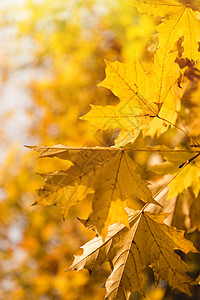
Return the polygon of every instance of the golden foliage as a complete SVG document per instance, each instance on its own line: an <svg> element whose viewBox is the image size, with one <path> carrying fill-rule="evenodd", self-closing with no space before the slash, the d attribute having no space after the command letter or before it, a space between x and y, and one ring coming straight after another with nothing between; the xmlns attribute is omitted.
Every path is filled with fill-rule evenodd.
<svg viewBox="0 0 200 300"><path fill-rule="evenodd" d="M27 132L27 143L49 145L30 147L39 152L42 159L34 160L31 153L23 154L21 150L6 149L8 153L7 158L1 162L0 178L1 240L2 251L0 264L2 281L0 285L1 296L7 299L102 299L105 291L107 299L129 299L136 290L151 300L170 299L166 292L167 281L172 290L176 288L197 300L198 290L191 283L199 283L199 255L193 245L184 236L191 239L197 248L199 244L199 185L199 143L200 132L198 128L200 115L199 92L200 69L199 64L199 44L200 40L199 5L195 1L155 0L132 0L132 6L122 1L89 0L83 3L75 0L51 2L47 0L37 1L29 0L23 10L23 20L19 20L20 38L31 41L34 50L31 66L37 70L38 77L28 87L33 100L26 112L31 124ZM77 255L71 269L87 269L94 274L96 279L90 279L86 271L64 273L66 266L70 265L73 252L90 238L94 239L84 245L82 255ZM2 62L1 78L4 86L9 76L6 63ZM106 77L100 85L112 91L95 87L104 77L104 57L106 62ZM15 107L1 119L12 119ZM66 219L64 223L59 210L48 205L60 206ZM105 289L95 290L107 276ZM3 141L7 140L3 126L0 133ZM165 280L165 288L162 283L154 290L154 283ZM173 290L169 297L176 299L183 294L174 295ZM33 175L34 171L45 177L45 183L38 175ZM52 146L61 143L74 146ZM36 202L35 189L40 192ZM35 202L43 205L30 206ZM138 300L143 297L133 294ZM80 117L89 121L92 127ZM78 220L71 219L78 215Z"/></svg>
<svg viewBox="0 0 200 300"><path fill-rule="evenodd" d="M200 14L198 10L198 5L193 6L196 10L191 9L188 4L182 4L178 1L170 0L147 0L131 0L132 4L142 13L146 13L155 16L165 17L160 25L156 27L159 34L159 46L165 52L166 48L169 53L174 47L174 43L184 36L184 41L182 44L184 49L183 56L185 58L196 60L200 58L198 49L200 40Z"/></svg>
<svg viewBox="0 0 200 300"><path fill-rule="evenodd" d="M105 284L106 288L106 299L128 299L131 292L137 291L143 294L143 283L144 281L143 272L146 267L151 266L158 281L165 279L173 289L177 288L191 296L188 285L193 281L185 272L189 270L187 266L173 250L178 249L186 253L190 251L196 251L192 243L184 238L184 232L168 226L163 223L167 216L166 214L154 215L149 213L129 211L129 219L130 229L120 225L110 226L104 243L100 237L96 237L82 247L84 251L82 255L76 257L70 269L75 269L78 271L84 267L92 271L108 259L113 267L112 271Z"/></svg>
<svg viewBox="0 0 200 300"><path fill-rule="evenodd" d="M173 88L179 76L179 71L178 67L174 62L176 57L176 53L170 54L164 57L161 52L158 51L154 59L154 70L147 74L142 68L136 58L130 63L123 64L118 62L111 63L107 62L106 75L106 79L99 85L108 88L122 101L118 105L102 107L100 106L93 106L90 112L82 118L87 120L100 129L120 128L120 133L115 143L118 146L123 146L130 142L134 142L142 129L144 135L149 135L153 136L158 135L166 131L169 126L177 120L175 97Z"/></svg>
<svg viewBox="0 0 200 300"><path fill-rule="evenodd" d="M145 202L157 203L153 199L145 181L142 180L140 176L135 169L139 167L123 150L113 147L109 148L95 147L76 148L60 145L53 148L41 147L29 147L39 152L41 157L56 157L70 161L74 164L69 169L45 174L41 174L45 179L45 184L39 191L38 203L45 205L56 205L61 207L65 218L70 208L86 198L88 194L93 193L93 202L92 206L93 210L88 219L88 222L94 224L100 234L105 237L109 225L118 222L128 225L128 217L124 210L127 205L135 209L134 199L138 198Z"/></svg>

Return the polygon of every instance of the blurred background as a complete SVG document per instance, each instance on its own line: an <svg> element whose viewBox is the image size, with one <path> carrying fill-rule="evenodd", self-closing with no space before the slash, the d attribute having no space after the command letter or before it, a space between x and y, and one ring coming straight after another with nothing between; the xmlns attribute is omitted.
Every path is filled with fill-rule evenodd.
<svg viewBox="0 0 200 300"><path fill-rule="evenodd" d="M61 0L57 1L41 0L0 0L0 118L1 122L0 133L0 299L33 299L50 300L59 299L73 300L84 299L103 299L104 289L99 289L106 277L106 269L91 278L87 271L63 273L73 261L73 255L78 253L78 248L90 239L93 235L82 227L73 215L64 222L60 210L54 207L31 206L37 196L35 190L41 186L41 178L34 173L55 170L62 163L57 160L37 160L35 155L23 145L49 145L61 144L82 146L88 142L96 144L103 138L107 144L106 137L96 137L85 121L80 121L79 117L89 111L89 103L102 105L116 103L117 99L107 90L96 86L103 79L105 66L104 59L125 61L131 58L134 52L142 55L143 48L152 32L152 21L150 17L139 18L136 11L127 1L103 0Z"/></svg>
<svg viewBox="0 0 200 300"><path fill-rule="evenodd" d="M103 144L109 146L113 143L106 133L94 134L87 122L79 120L79 117L88 112L91 104L107 105L117 103L118 99L109 91L96 85L105 77L105 59L112 61L117 60L124 62L131 60L134 54L148 61L150 53L154 50L156 35L154 31L154 20L149 16L138 16L137 12L128 1L120 0L58 0L0 0L0 7L0 155L0 299L5 300L17 299L24 300L61 300L104 299L104 288L99 288L105 280L108 273L108 265L98 271L91 278L86 270L65 272L72 262L74 254L80 253L79 247L93 237L93 233L83 228L74 215L84 216L83 207L76 207L76 213L72 212L68 219L63 221L60 210L56 207L32 206L37 197L36 191L41 185L42 179L35 173L53 171L62 167L62 162L57 159L50 159L37 160L37 155L26 149L24 145L51 145L62 144L77 146ZM163 299L165 291L161 284L158 288L147 293L147 298L156 300Z"/></svg>

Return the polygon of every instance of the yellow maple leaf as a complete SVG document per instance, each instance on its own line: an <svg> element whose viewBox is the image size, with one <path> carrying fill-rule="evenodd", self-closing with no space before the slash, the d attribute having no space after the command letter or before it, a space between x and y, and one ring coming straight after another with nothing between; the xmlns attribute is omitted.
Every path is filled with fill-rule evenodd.
<svg viewBox="0 0 200 300"><path fill-rule="evenodd" d="M152 198L151 193L147 186L148 185L140 176L137 172L138 164L135 162L121 149L113 147L87 147L77 148L60 145L51 148L40 146L31 148L40 153L40 157L56 157L70 161L74 164L69 169L50 173L41 174L45 179L44 185L39 191L39 196L37 203L45 205L56 205L62 208L65 218L70 208L74 206L79 202L86 198L88 194L93 194L92 212L89 217L88 221L94 223L98 231L102 236L106 235L108 226L116 222L122 222L128 226L128 217L124 209L129 204L133 209L136 197L145 202L151 202L157 205L157 202Z"/></svg>
<svg viewBox="0 0 200 300"><path fill-rule="evenodd" d="M189 187L191 187L196 197L198 196L200 189L200 161L193 163L186 166L174 179L169 185L169 188L168 199L173 199L171 198L175 197Z"/></svg>
<svg viewBox="0 0 200 300"><path fill-rule="evenodd" d="M116 224L109 227L105 242L102 241L101 237L96 237L84 245L82 255L77 255L69 270L79 270L86 267L91 272L104 262L109 261L112 267L112 271L105 284L106 290L106 299L112 300L117 299L129 299L130 293L136 291L143 293L143 289L144 277L143 272L146 267L151 266L158 281L162 280L166 280L173 289L177 288L190 296L189 284L193 281L186 273L190 269L173 250L178 249L186 253L190 251L197 252L192 243L184 238L184 232L164 224L164 220L169 214L153 214L146 212L137 212L127 209L129 216L129 220L130 230L123 225Z"/></svg>
<svg viewBox="0 0 200 300"><path fill-rule="evenodd" d="M190 186L196 198L199 194L200 188L200 164L199 153L181 152L177 152L174 156L174 153L167 152L162 154L166 161L160 165L156 165L150 168L150 170L157 173L166 175L167 174L171 174L176 177L168 184L169 190L168 195L168 199L172 199L180 194Z"/></svg>
<svg viewBox="0 0 200 300"><path fill-rule="evenodd" d="M200 13L190 8L188 4L183 4L177 1L173 0L131 0L132 4L142 13L149 14L149 15L165 17L160 25L156 27L156 28L159 33L159 46L157 46L162 48L164 52L166 51L170 52L173 48L176 41L183 36L184 40L182 44L184 49L183 57L187 58L191 60L196 60L200 58L200 52L198 51L200 39ZM200 6L196 6L197 10Z"/></svg>
<svg viewBox="0 0 200 300"><path fill-rule="evenodd" d="M144 71L136 58L130 63L121 63L117 61L111 63L106 61L106 79L99 85L110 89L121 101L118 105L102 107L103 106L91 105L91 111L81 118L87 120L93 125L100 129L116 128L120 128L120 132L115 143L118 146L122 146L130 142L134 142L142 129L144 135L148 135L152 136L159 135L167 130L168 127L175 122L177 117L176 110L175 97L173 87L179 76L179 72L178 65L174 63L176 57L176 53L171 53L165 56L158 50L154 60L154 70L148 74Z"/></svg>

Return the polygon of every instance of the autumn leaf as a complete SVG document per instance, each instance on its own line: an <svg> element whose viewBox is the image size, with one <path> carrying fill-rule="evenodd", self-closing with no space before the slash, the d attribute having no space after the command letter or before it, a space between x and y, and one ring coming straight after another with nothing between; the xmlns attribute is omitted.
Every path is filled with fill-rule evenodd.
<svg viewBox="0 0 200 300"><path fill-rule="evenodd" d="M69 270L79 270L83 268L87 268L91 272L105 261L109 261L112 267L112 271L105 284L106 290L106 299L112 300L117 299L129 299L130 293L136 291L143 293L143 281L144 283L143 273L144 269L149 266L153 269L154 274L157 281L166 280L172 289L178 289L190 295L189 285L193 280L185 273L191 270L174 251L176 249L183 251L185 253L192 251L197 252L192 243L184 238L184 232L172 227L165 225L164 221L168 214L162 213L158 215L145 212L138 212L128 209L130 230L122 224L116 224L109 227L105 242L103 242L101 237L96 237L84 245L82 255L77 255Z"/></svg>
<svg viewBox="0 0 200 300"><path fill-rule="evenodd" d="M120 132L115 142L116 146L123 146L129 142L134 142L142 129L144 135L148 135L152 136L159 135L167 130L168 127L177 120L175 97L173 87L179 76L178 64L173 63L176 57L176 53L172 53L165 56L160 52L157 52L154 59L154 70L148 74L144 71L136 58L131 63L121 63L117 61L111 63L106 61L106 79L99 85L110 89L121 101L118 105L102 107L103 106L91 105L91 111L81 118L87 120L93 125L99 129L113 129L120 128Z"/></svg>
<svg viewBox="0 0 200 300"><path fill-rule="evenodd" d="M69 169L46 174L41 174L45 179L45 184L39 191L38 203L46 205L56 205L61 207L65 218L71 207L75 206L79 202L86 198L89 193L93 194L93 210L89 217L88 221L94 223L99 233L105 236L109 225L117 222L121 222L128 225L128 217L124 209L129 204L133 209L136 197L145 202L157 203L152 197L146 183L137 172L138 164L127 155L124 150L114 147L107 148L105 147L77 148L60 145L51 148L45 147L29 147L39 152L41 157L56 157L70 161L74 164Z"/></svg>
<svg viewBox="0 0 200 300"><path fill-rule="evenodd" d="M168 199L172 199L172 198L177 196L189 187L190 187L194 193L195 197L197 197L199 193L200 189L200 162L199 153L181 152L177 152L174 156L174 153L167 152L162 154L166 161L160 165L156 165L150 168L150 170L156 173L163 174L171 174L176 177L168 184L169 190L168 195Z"/></svg>
<svg viewBox="0 0 200 300"><path fill-rule="evenodd" d="M169 52L173 49L175 42L179 40L183 35L184 39L182 44L184 49L183 56L184 57L195 61L200 58L200 52L198 51L200 39L200 13L190 8L188 4L181 4L180 2L173 0L131 0L131 4L139 10L139 12L155 16L165 17L160 25L156 27L159 34L159 43L158 47L163 49L163 51L167 51ZM195 7L198 9L198 6Z"/></svg>
<svg viewBox="0 0 200 300"><path fill-rule="evenodd" d="M194 283L200 283L199 268L199 253L184 254L194 248L183 238L183 232L168 226L172 225L185 230L186 236L198 246L200 242L200 166L199 162L200 142L200 30L199 26L200 0L133 0L135 7L126 1L76 1L72 0L48 1L6 1L6 8L0 4L1 32L6 37L1 44L0 57L0 70L2 102L0 135L1 139L0 178L0 216L1 270L0 299L72 299L103 300L104 289L97 289L100 281L104 282L110 265L111 273L105 285L107 299L138 298L152 300L189 298L181 293L188 293L191 280L185 261L193 270L192 278L198 277ZM125 149L100 147L82 148L61 146L36 148L43 158L36 160L32 153L24 151L13 142L24 143L24 137L29 141L39 141L41 145L68 143L72 145L103 145L107 147L113 145L118 134L117 147L135 141L134 149L130 144ZM64 273L64 266L69 266L73 255L73 250L93 238L95 233L85 228L95 229L96 238L84 246L84 253L75 259L74 268L86 267L91 271L97 268L91 281L86 271ZM89 104L93 104L91 112L86 117L99 130L94 134L87 122L78 119L88 112ZM106 77L100 89L95 85L103 78L104 66L103 57L107 58ZM36 197L34 191L42 186L37 201L43 205L30 207ZM181 291L170 292L167 282L162 282L155 288L154 283L167 279L172 289L178 287ZM192 298L197 300L199 288L192 286ZM152 195L164 206L152 205ZM146 169L156 163L161 164L153 167L157 175ZM167 220L161 212L171 212ZM166 201L169 184L169 197L174 199ZM76 214L84 226L74 219ZM44 205L56 205L59 209L48 207ZM9 112L11 105L14 112L11 117ZM67 219L62 221L60 210ZM142 209L158 215L135 210ZM13 23L12 14L17 17ZM164 154L163 147L169 147ZM35 171L43 174L36 176Z"/></svg>

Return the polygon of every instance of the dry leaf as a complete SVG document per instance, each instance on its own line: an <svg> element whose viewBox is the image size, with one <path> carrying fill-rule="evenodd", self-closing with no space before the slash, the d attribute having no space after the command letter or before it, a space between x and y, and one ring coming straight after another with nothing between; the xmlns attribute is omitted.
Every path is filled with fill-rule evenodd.
<svg viewBox="0 0 200 300"><path fill-rule="evenodd" d="M155 277L158 281L167 280L172 289L179 289L190 296L189 285L193 280L185 273L191 270L173 250L178 249L186 253L192 251L197 252L192 243L184 238L184 232L164 224L164 220L169 214L153 214L146 212L135 212L129 209L129 218L130 230L122 224L116 224L109 227L105 242L103 242L101 237L96 237L83 246L83 254L76 256L74 261L69 270L79 270L86 267L90 272L104 262L109 261L112 267L112 271L105 284L106 290L106 299L113 300L129 299L130 293L136 291L143 293L143 271L146 267L151 266L154 272Z"/></svg>
<svg viewBox="0 0 200 300"><path fill-rule="evenodd" d="M63 159L69 160L74 164L69 169L46 174L41 174L45 179L45 184L39 191L38 203L46 205L56 205L61 207L65 217L70 209L85 198L89 193L93 193L93 210L89 217L88 221L94 223L99 233L105 236L109 225L117 222L121 222L128 225L128 217L124 209L128 204L134 209L135 196L145 202L151 202L157 205L157 202L152 198L151 193L147 186L148 185L140 176L137 172L138 164L131 159L123 150L114 147L106 148L101 147L81 148L75 148L61 145L50 148L46 147L29 147L39 152L41 157L57 157Z"/></svg>

